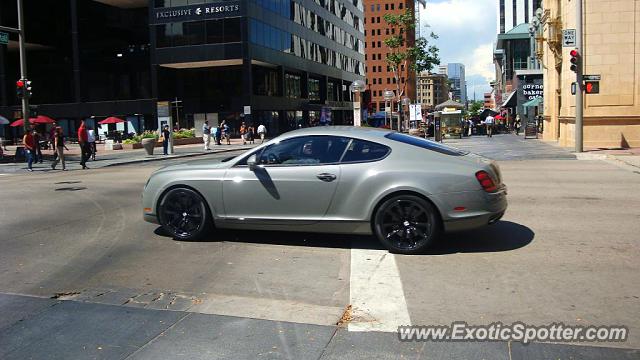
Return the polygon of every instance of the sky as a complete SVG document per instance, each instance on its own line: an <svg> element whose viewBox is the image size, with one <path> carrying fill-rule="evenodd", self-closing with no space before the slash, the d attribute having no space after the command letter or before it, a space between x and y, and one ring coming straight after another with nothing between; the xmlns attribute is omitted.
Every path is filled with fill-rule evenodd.
<svg viewBox="0 0 640 360"><path fill-rule="evenodd" d="M421 35L425 36L432 32L438 34L439 40L429 40L440 48L440 56L441 64L450 63L460 63L465 64L468 100L473 100L475 86L476 100L483 100L483 94L492 90L488 83L495 78L495 69L493 63L493 48L497 33L497 10L498 0L427 0L426 9L420 8Z"/></svg>

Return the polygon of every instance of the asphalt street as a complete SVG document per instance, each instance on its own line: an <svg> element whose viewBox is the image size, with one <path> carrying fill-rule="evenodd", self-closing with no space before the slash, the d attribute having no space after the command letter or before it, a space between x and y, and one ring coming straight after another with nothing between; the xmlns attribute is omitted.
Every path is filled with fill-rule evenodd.
<svg viewBox="0 0 640 360"><path fill-rule="evenodd" d="M640 252L640 174L602 161L579 161L568 151L537 141L506 135L448 141L499 160L505 182L509 187L509 209L501 222L477 231L446 236L430 253L414 257L388 254L372 238L359 236L247 231L214 231L204 242L178 242L165 235L159 227L141 220L140 194L148 175L162 165L188 161L183 159L109 167L87 171L16 173L0 176L2 203L0 210L0 358L121 359L197 358L358 359L407 357L425 359L640 359ZM521 321L528 324L627 325L630 336L625 343L522 344L515 342L400 342L395 331L398 325L448 325L456 320L481 325ZM220 161L230 153L202 155L198 161ZM353 308L350 319L336 326L350 304Z"/></svg>

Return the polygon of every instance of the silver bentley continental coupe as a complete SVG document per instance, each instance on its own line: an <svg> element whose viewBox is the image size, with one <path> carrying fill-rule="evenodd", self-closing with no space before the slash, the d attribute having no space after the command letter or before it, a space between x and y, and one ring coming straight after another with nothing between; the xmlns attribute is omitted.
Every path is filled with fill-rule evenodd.
<svg viewBox="0 0 640 360"><path fill-rule="evenodd" d="M162 168L151 175L143 191L144 220L160 225L177 240L193 240L213 235L212 228L365 234L373 235L392 252L406 254L420 253L434 243L441 233L471 229L494 223L502 217L507 207L506 192L498 165L494 161L432 141L388 130L356 127L314 127L289 132L231 159L220 162L201 161Z"/></svg>

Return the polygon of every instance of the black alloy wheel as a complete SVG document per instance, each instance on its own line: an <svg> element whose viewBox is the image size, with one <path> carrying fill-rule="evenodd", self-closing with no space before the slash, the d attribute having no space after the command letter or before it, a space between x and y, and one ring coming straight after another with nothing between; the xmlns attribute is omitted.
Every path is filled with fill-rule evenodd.
<svg viewBox="0 0 640 360"><path fill-rule="evenodd" d="M374 217L374 233L382 244L393 253L408 254L420 254L435 242L440 232L439 217L435 208L427 201L417 196L411 195L398 195L387 200L379 207Z"/></svg>
<svg viewBox="0 0 640 360"><path fill-rule="evenodd" d="M163 228L177 239L189 241L201 238L204 234L209 225L209 216L206 204L201 196L193 190L186 188L175 188L168 191L162 198L158 207L159 221Z"/></svg>

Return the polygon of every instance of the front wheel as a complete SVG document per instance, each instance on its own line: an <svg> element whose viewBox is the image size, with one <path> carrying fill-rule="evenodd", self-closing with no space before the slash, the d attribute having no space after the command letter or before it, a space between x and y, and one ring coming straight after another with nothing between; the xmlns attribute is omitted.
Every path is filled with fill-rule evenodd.
<svg viewBox="0 0 640 360"><path fill-rule="evenodd" d="M210 224L207 207L202 197L193 190L186 188L175 188L168 191L162 198L158 207L158 213L159 221L163 228L176 239L188 241L195 240L201 238Z"/></svg>
<svg viewBox="0 0 640 360"><path fill-rule="evenodd" d="M379 241L391 252L403 254L418 254L423 252L435 242L440 232L440 225L437 210L427 201L417 196L411 195L397 195L383 202L374 215L374 232Z"/></svg>

